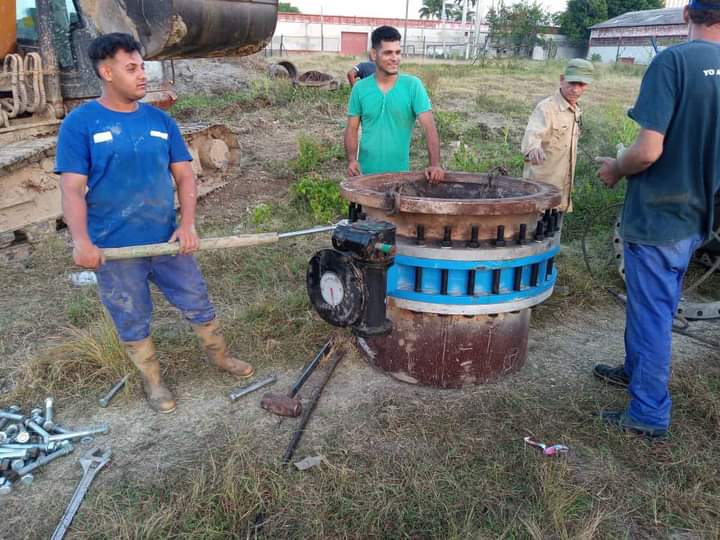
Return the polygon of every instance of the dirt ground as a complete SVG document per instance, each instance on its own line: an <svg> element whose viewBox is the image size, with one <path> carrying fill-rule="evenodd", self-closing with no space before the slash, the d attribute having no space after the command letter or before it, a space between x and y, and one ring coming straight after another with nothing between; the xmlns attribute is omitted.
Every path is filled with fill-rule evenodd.
<svg viewBox="0 0 720 540"><path fill-rule="evenodd" d="M75 458L90 447L112 448L112 463L98 478L91 490L98 491L118 481L134 484L203 463L203 456L223 434L248 433L271 456L279 461L290 438L296 421L275 417L258 407L262 391L231 403L226 395L237 383L208 367L207 377L178 381L174 389L178 399L178 410L169 416L149 414L143 399L139 394L121 396L108 409L101 409L92 397L74 404L67 403L58 410L58 419L73 418L73 425L91 425L104 422L112 426L109 434L100 436L89 446L78 445L73 456L58 461L39 474L31 487L18 487L14 493L3 498L3 539L47 537L70 498L81 474ZM325 432L341 424L349 434L366 423L373 404L392 398L396 402L451 400L470 396L478 400L501 387L518 387L544 380L548 387L548 400L562 400L564 392L584 386L588 393L603 391L589 373L596 362L616 362L623 356L622 333L623 310L611 305L603 310L569 310L555 320L533 327L530 336L528 361L522 371L494 384L458 390L438 391L399 382L367 365L360 354L352 347L328 385L296 453L295 460L323 453ZM687 338L675 338L674 365L701 365L708 360L708 349ZM298 371L261 366L257 378L275 371L279 379L271 390L280 391L289 388ZM301 393L306 397L312 392L318 373ZM533 435L532 425L524 427L527 435ZM713 327L705 324L705 332L711 335ZM398 441L378 441L378 444L392 444Z"/></svg>
<svg viewBox="0 0 720 540"><path fill-rule="evenodd" d="M239 383L209 367L170 381L179 401L176 413L166 416L150 414L138 390L125 392L106 410L97 405L97 394L59 401L56 417L74 427L108 422L111 433L97 437L89 447L77 446L75 453L38 473L31 487L20 486L0 500L0 539L47 537L51 533L81 476L76 457L90 447L112 448L113 458L108 470L102 472L90 490L96 493L119 482L132 485L196 469L207 454L227 434L248 433L269 456L281 457L296 421L277 418L258 407L263 390L231 404L226 393ZM353 346L329 383L295 456L299 459L324 452L327 442L322 435L339 427L349 434L365 425L373 405L388 400L430 403L469 397L478 400L503 388L546 385L548 401L561 402L568 391L605 392L589 373L595 362L618 363L623 357L623 309L610 301L591 305L575 305L561 301L538 309L531 329L528 359L522 371L493 384L443 392L402 383L369 367ZM296 156L298 134L312 132L324 138L336 138L342 128L341 118L319 115L310 127L290 113L281 119L259 109L229 120L239 128L243 162L227 187L206 197L198 206L198 223L201 230L232 230L238 224L247 223L248 210L261 203L286 199L291 176L273 173L273 167ZM38 305L20 306L19 292L36 304L51 293L58 304L77 294L66 277L71 268L66 252L56 246L21 267L0 268L1 282L12 285L0 289L0 390L9 391L15 383L17 370L68 325L62 306L49 305L44 309L57 317L44 316L42 329L34 323L42 310ZM674 366L697 365L718 360L717 354L690 338L677 336L674 341ZM259 361L257 378L277 372L279 380L271 390L282 391L288 388L308 355L299 354L290 362ZM497 112L476 117L490 130L502 131L505 117ZM692 327L708 337L717 336L717 324L699 322ZM533 434L533 425L521 426L528 436ZM301 394L311 394L313 380ZM10 405L0 395L0 406ZM300 281L294 285L300 290L305 285Z"/></svg>

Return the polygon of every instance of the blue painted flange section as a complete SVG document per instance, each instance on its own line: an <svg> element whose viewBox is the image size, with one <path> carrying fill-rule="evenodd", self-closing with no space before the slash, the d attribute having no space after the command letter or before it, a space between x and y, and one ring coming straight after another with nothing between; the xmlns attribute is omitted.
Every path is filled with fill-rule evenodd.
<svg viewBox="0 0 720 540"><path fill-rule="evenodd" d="M449 305L481 305L498 304L525 300L542 294L553 286L557 277L557 268L553 266L551 273L547 272L549 259L553 258L559 253L559 246L546 252L524 258L496 261L460 261L427 259L397 255L388 273L388 296L420 302ZM492 293L494 270L500 270L499 294ZM422 268L421 292L414 291L417 267ZM447 294L441 294L442 270L448 270ZM475 270L474 295L468 295L468 284L471 270ZM522 271L519 291L514 290L516 267L521 267ZM538 265L538 277L536 286L530 285L533 265Z"/></svg>

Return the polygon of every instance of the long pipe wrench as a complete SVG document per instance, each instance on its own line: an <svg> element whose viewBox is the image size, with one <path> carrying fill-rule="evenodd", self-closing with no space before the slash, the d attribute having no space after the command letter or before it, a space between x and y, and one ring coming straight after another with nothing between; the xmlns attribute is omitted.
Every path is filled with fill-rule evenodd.
<svg viewBox="0 0 720 540"><path fill-rule="evenodd" d="M101 453L100 449L96 448L86 453L79 461L83 469L83 475L67 508L60 522L52 535L51 540L62 540L74 518L89 488L95 477L103 467L109 463L113 451L109 449Z"/></svg>

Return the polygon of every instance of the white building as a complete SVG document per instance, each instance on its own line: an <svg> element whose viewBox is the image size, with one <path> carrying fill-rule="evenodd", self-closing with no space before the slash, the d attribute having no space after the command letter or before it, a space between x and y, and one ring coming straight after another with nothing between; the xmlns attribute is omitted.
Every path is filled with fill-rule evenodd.
<svg viewBox="0 0 720 540"><path fill-rule="evenodd" d="M663 9L629 12L591 27L590 45L588 54L590 58L599 56L602 62L615 62L648 64L659 51L670 45L686 41L688 37L688 25L683 21L683 8L667 8Z"/></svg>
<svg viewBox="0 0 720 540"><path fill-rule="evenodd" d="M283 52L328 51L350 56L366 56L370 46L370 33L379 26L388 25L396 27L402 35L406 32L406 54L437 56L441 54L463 56L465 52L465 42L475 43L475 23L469 22L463 26L461 22L418 19L408 20L406 31L404 19L289 13L279 13L278 22L272 42L272 52L277 53L282 45ZM480 44L483 44L488 31L487 25L483 23L480 26Z"/></svg>
<svg viewBox="0 0 720 540"><path fill-rule="evenodd" d="M278 22L270 50L277 55L282 47L282 53L321 51L338 53L349 56L366 56L370 46L370 34L377 27L383 25L395 26L406 37L405 52L410 55L438 57L463 57L467 54L471 56L485 47L489 28L483 20L477 28L474 22L469 22L464 25L460 22L418 19L408 20L406 28L406 19L290 13L279 13ZM579 50L568 45L564 36L554 33L542 36L546 41L545 47L537 47L532 53L533 58L541 60L549 58L571 58L580 55ZM490 53L500 55L508 54L488 43Z"/></svg>

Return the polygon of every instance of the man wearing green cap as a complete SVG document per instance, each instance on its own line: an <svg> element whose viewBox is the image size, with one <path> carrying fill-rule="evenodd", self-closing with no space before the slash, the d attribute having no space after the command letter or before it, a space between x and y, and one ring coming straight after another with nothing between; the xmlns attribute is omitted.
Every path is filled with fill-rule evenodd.
<svg viewBox="0 0 720 540"><path fill-rule="evenodd" d="M557 92L539 102L531 115L526 128L521 147L525 162L523 177L545 182L560 188L562 195L562 201L559 209L563 212L571 211L572 205L570 196L574 179L581 112L577 102L592 81L593 65L584 59L572 59L568 64L563 75L560 76L560 86Z"/></svg>

